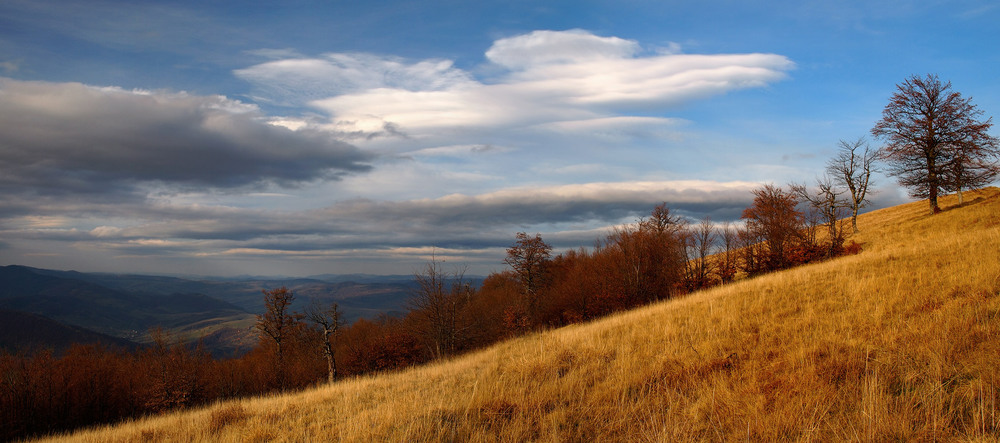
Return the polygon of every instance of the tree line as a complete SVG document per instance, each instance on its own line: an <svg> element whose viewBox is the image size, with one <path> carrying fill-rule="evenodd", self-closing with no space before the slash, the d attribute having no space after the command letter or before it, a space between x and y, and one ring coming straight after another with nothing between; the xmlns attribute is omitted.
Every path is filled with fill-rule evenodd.
<svg viewBox="0 0 1000 443"><path fill-rule="evenodd" d="M847 239L858 231L857 214L868 204L873 174L883 167L915 196L929 199L932 212L939 212L936 197L940 192L959 192L989 183L998 174L998 140L986 134L992 119L980 120L981 112L935 76L909 78L899 86L870 134L886 144L874 150L864 138L842 142L815 184L765 185L753 190L753 200L736 223L684 219L663 203L653 208L647 216L613 229L590 248L570 249L558 254L539 234L517 233L504 258L505 270L488 275L478 287L465 277L465 268L448 269L434 257L415 274L416 287L407 314L397 317L383 315L346 325L338 305L313 304L304 312L289 311L295 295L285 287L262 291L266 310L257 316L258 343L251 351L237 358L213 359L203 347L182 344L161 331L152 331L153 345L136 352L79 344L58 356L47 350L32 354L0 354L0 439L12 439L162 412L224 399L298 389L345 377L397 369L474 350L528 332L580 322L720 284L860 251L861 246Z"/></svg>

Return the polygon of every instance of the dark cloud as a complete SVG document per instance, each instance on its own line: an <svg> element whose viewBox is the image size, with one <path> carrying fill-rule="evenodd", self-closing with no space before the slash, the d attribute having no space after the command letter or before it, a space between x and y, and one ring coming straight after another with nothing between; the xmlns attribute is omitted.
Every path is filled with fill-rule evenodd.
<svg viewBox="0 0 1000 443"><path fill-rule="evenodd" d="M134 195L142 186L155 186L168 189L203 188L225 189L268 185L295 186L304 182L335 179L343 174L369 171L373 156L320 132L296 131L265 123L256 108L219 96L197 96L181 93L126 91L115 88L97 88L75 83L24 82L0 78L0 186L5 194L56 195Z"/></svg>

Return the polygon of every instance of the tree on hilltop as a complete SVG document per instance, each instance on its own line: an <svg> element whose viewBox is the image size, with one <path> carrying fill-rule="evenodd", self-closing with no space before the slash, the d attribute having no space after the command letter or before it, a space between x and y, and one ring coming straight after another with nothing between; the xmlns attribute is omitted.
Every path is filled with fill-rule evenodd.
<svg viewBox="0 0 1000 443"><path fill-rule="evenodd" d="M910 189L910 195L917 198L928 198L931 212L939 212L938 197L941 191L959 190L990 181L999 171L996 160L1000 157L1000 145L997 138L986 133L992 125L992 118L981 119L983 112L971 103L971 98L963 98L960 93L952 91L950 82L943 82L934 74L923 78L912 76L900 84L883 111L882 118L871 131L872 135L885 140L881 156L889 162L889 174L897 177L900 184Z"/></svg>

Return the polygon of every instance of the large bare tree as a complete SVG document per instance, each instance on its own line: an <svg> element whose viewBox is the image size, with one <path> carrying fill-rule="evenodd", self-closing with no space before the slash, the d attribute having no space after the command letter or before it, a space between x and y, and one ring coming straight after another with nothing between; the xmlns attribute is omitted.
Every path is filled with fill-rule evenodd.
<svg viewBox="0 0 1000 443"><path fill-rule="evenodd" d="M931 212L939 212L938 197L940 192L967 187L971 181L982 182L985 176L991 178L996 175L996 160L1000 155L998 139L986 133L992 125L992 118L982 119L983 112L960 94L952 90L950 82L943 82L934 74L924 77L912 76L900 84L883 111L882 116L871 131L872 135L885 140L882 156L889 162L888 173L897 177L900 184L908 188L912 197L928 198Z"/></svg>
<svg viewBox="0 0 1000 443"><path fill-rule="evenodd" d="M827 164L827 172L832 179L834 184L844 187L849 191L852 228L854 233L858 233L857 220L858 212L868 204L867 197L872 173L877 171L876 164L878 157L878 150L872 149L863 136L853 141L840 140L838 146L838 152Z"/></svg>

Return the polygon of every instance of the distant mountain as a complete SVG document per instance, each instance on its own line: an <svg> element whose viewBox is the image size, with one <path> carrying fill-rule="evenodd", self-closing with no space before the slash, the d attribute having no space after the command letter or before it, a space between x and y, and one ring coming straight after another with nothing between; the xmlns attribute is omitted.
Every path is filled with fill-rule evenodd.
<svg viewBox="0 0 1000 443"><path fill-rule="evenodd" d="M224 324L252 324L253 315L239 306L201 294L189 293L159 294L149 291L123 291L95 283L88 274L41 270L20 266L0 266L0 309L36 314L58 322L87 329L110 336L143 342L151 328L162 327L175 334L196 335L199 329ZM181 338L198 339L189 336Z"/></svg>
<svg viewBox="0 0 1000 443"><path fill-rule="evenodd" d="M158 326L183 339L191 342L201 339L215 355L230 355L253 346L257 337L252 329L256 314L264 310L262 291L285 286L297 295L292 311L304 311L314 300L323 304L338 303L349 323L361 318L373 318L379 314L398 315L404 313L417 285L411 275L380 276L363 274L341 275L329 274L303 278L209 278L187 278L133 274L87 273L42 269L12 265L0 267L0 309L30 313L64 324L87 329L110 336L147 343L149 329ZM471 277L473 285L481 284L482 277Z"/></svg>
<svg viewBox="0 0 1000 443"><path fill-rule="evenodd" d="M329 274L306 277L196 277L186 278L130 274L84 273L69 271L34 270L41 274L90 282L109 288L134 294L165 295L180 293L200 293L231 303L251 313L261 313L264 308L262 291L286 286L297 296L291 310L304 311L314 299L324 303L336 302L345 313L346 318L350 323L360 318L372 318L380 314L396 315L404 313L416 287L413 275ZM481 283L483 277L473 277L469 279L475 285Z"/></svg>
<svg viewBox="0 0 1000 443"><path fill-rule="evenodd" d="M51 350L57 354L61 353L76 343L83 344L96 344L112 348L135 349L140 345L131 341L99 333L80 327L61 323L43 316L19 311L0 309L0 349L11 353L24 352L30 353L35 351L47 349Z"/></svg>

